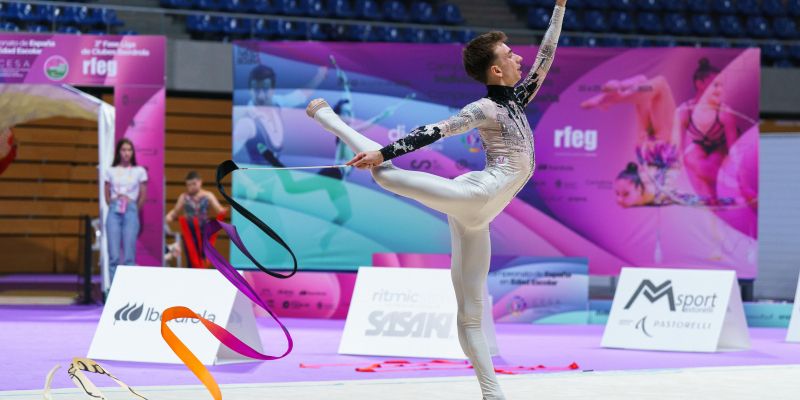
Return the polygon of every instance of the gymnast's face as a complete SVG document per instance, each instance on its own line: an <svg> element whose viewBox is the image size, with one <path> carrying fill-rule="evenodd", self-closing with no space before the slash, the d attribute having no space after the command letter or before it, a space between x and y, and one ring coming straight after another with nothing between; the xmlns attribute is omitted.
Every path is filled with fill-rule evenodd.
<svg viewBox="0 0 800 400"><path fill-rule="evenodd" d="M499 43L495 48L495 60L493 64L490 68L490 74L494 74L500 78L500 85L513 86L521 79L521 63L523 59L522 57L515 53L504 43Z"/></svg>
<svg viewBox="0 0 800 400"><path fill-rule="evenodd" d="M621 206L626 208L643 204L644 200L643 195L643 187L637 187L634 182L629 179L623 178L617 178L615 181L613 186L617 203Z"/></svg>
<svg viewBox="0 0 800 400"><path fill-rule="evenodd" d="M271 79L267 79L263 80L252 80L250 83L251 98L255 106L262 106L271 104L271 102L274 90L273 87L273 83Z"/></svg>
<svg viewBox="0 0 800 400"><path fill-rule="evenodd" d="M194 178L196 179L190 179L185 182L186 183L187 193L192 196L196 195L200 190L202 186L202 180L200 179Z"/></svg>

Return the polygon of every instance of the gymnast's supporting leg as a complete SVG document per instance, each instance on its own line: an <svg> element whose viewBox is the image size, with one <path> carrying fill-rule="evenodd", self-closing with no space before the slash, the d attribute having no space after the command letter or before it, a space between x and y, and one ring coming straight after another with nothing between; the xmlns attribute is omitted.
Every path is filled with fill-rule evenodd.
<svg viewBox="0 0 800 400"><path fill-rule="evenodd" d="M483 319L484 291L490 264L491 247L489 229L487 225L472 227L463 224L453 217L448 217L452 238L452 255L451 276L456 293L458 306L457 323L459 340L463 350L470 360L479 382L485 400L501 400L505 399L496 377L487 340L484 334L482 323Z"/></svg>

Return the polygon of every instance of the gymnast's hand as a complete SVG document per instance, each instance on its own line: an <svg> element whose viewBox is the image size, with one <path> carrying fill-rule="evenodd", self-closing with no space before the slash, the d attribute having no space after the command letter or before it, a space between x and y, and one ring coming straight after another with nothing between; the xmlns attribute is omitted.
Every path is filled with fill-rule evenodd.
<svg viewBox="0 0 800 400"><path fill-rule="evenodd" d="M355 157L346 163L346 165L355 167L361 169L366 169L373 168L378 166L384 161L383 156L380 151L370 151L366 152L362 152L358 153Z"/></svg>

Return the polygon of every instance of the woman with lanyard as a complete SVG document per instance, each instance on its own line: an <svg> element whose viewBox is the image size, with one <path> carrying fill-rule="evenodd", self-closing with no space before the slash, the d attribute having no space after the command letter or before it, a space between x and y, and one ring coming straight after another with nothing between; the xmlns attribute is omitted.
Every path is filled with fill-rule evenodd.
<svg viewBox="0 0 800 400"><path fill-rule="evenodd" d="M146 198L146 184L148 177L146 170L142 167L137 165L133 143L128 138L123 138L117 143L111 169L107 169L103 178L105 198L109 208L106 218L106 229L109 257L109 282L113 281L114 275L117 267L120 263L124 265L135 265L136 240L140 229L139 216L139 211ZM122 260L120 253L122 248Z"/></svg>

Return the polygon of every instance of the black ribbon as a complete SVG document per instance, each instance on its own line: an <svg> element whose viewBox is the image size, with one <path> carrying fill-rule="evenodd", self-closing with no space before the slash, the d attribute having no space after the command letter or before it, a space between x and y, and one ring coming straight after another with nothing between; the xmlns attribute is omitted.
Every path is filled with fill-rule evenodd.
<svg viewBox="0 0 800 400"><path fill-rule="evenodd" d="M240 169L233 160L227 160L218 165L216 173L216 182L218 190L221 194L233 208L276 242L288 251L293 260L293 270L287 275L272 271L263 266L245 249L240 248L245 255L262 271L275 278L284 279L292 277L298 270L298 262L294 253L287 243L270 227L227 194L221 182L225 177L234 171ZM239 247L238 243L234 244Z"/></svg>

